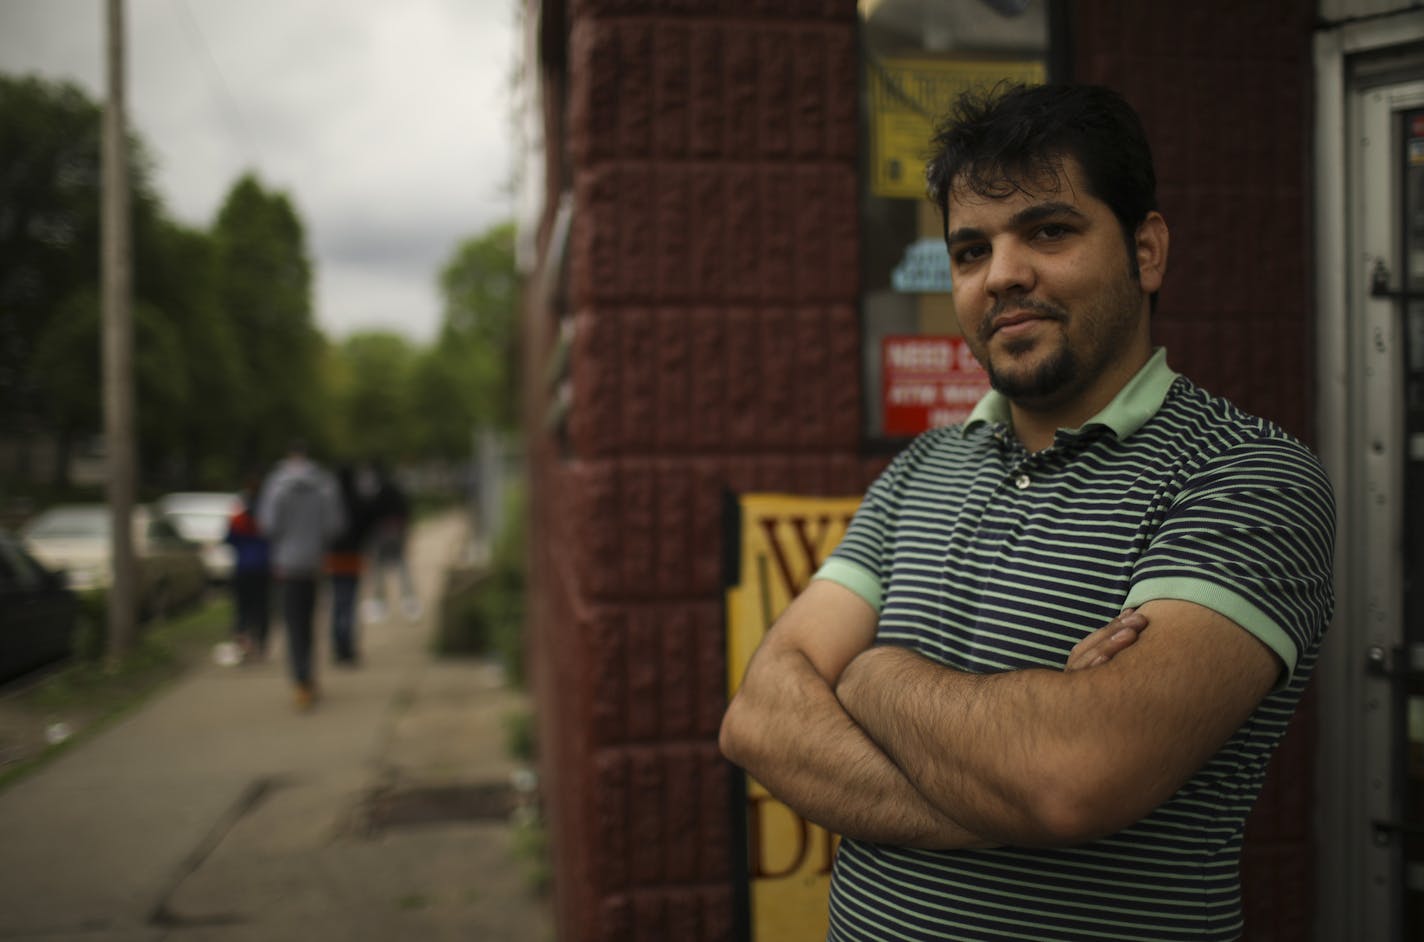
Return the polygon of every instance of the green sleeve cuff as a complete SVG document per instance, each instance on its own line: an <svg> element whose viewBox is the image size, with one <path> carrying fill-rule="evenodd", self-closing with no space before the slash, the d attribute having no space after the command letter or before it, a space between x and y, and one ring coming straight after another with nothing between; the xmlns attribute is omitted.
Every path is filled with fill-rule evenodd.
<svg viewBox="0 0 1424 942"><path fill-rule="evenodd" d="M1285 666L1276 689L1287 685L1295 670L1299 653L1296 644L1284 630L1254 604L1241 595L1215 582L1189 577L1151 578L1134 585L1123 606L1133 608L1155 599L1171 599L1193 602L1229 618L1272 650Z"/></svg>
<svg viewBox="0 0 1424 942"><path fill-rule="evenodd" d="M832 557L826 561L813 577L815 579L824 579L843 586L862 598L877 613L881 610L882 594L880 581L868 570L859 564L837 557Z"/></svg>

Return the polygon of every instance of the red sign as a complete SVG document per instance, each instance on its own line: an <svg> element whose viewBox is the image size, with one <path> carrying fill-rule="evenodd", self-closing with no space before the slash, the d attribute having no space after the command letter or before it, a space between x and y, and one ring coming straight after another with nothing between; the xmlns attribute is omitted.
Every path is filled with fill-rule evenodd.
<svg viewBox="0 0 1424 942"><path fill-rule="evenodd" d="M885 436L912 436L933 427L947 426L963 421L990 387L988 377L962 338L939 336L889 336L882 339L882 423Z"/></svg>

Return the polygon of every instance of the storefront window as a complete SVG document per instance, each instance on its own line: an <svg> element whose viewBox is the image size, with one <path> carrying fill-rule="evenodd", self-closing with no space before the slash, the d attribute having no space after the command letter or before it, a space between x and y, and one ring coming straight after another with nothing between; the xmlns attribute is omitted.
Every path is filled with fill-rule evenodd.
<svg viewBox="0 0 1424 942"><path fill-rule="evenodd" d="M1005 81L1044 82L1049 49L1049 0L860 0L864 72L862 108L864 163L862 208L863 280L862 339L866 438L896 443L929 427L960 422L987 387L987 381L962 342L950 299L950 274L939 215L925 195L924 164L934 123L963 89Z"/></svg>

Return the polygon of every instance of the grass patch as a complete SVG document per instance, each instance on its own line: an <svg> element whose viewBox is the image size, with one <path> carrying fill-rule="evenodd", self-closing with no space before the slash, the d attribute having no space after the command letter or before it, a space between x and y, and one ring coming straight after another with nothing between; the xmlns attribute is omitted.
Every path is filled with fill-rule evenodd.
<svg viewBox="0 0 1424 942"><path fill-rule="evenodd" d="M517 810L512 820L512 854L523 868L525 880L531 892L537 895L546 895L552 890L553 874L548 833L544 820L534 807L525 807Z"/></svg>
<svg viewBox="0 0 1424 942"><path fill-rule="evenodd" d="M537 772L533 771L538 754L536 713L528 709L518 709L506 713L502 718L506 751L524 766L515 775L513 782L519 801L510 819L513 857L523 870L525 883L534 895L546 895L552 890L553 876L549 836L543 815L539 792Z"/></svg>
<svg viewBox="0 0 1424 942"><path fill-rule="evenodd" d="M179 676L199 658L207 658L213 645L229 636L232 616L230 602L224 597L179 615L144 626L132 652L117 665L80 656L0 698L0 790L134 709ZM66 733L62 741L50 742L45 731L58 730L61 723Z"/></svg>
<svg viewBox="0 0 1424 942"><path fill-rule="evenodd" d="M521 709L508 712L502 718L506 752L514 758L526 764L533 764L537 757L537 738L535 713L528 709Z"/></svg>

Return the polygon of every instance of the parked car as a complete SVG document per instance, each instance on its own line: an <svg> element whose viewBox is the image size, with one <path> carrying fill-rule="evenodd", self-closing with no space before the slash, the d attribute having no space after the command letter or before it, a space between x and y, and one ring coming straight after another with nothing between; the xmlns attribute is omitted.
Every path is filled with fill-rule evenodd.
<svg viewBox="0 0 1424 942"><path fill-rule="evenodd" d="M147 505L138 505L132 515L132 534L137 574L137 600L141 616L160 616L198 601L206 590L207 576L198 547L181 536L173 522ZM113 579L109 508L103 504L73 504L54 507L39 514L22 529L22 536L30 552L48 567L67 571L70 587L76 590L107 588Z"/></svg>
<svg viewBox="0 0 1424 942"><path fill-rule="evenodd" d="M70 654L78 616L78 598L67 586L63 574L47 569L26 551L16 536L6 531L0 531L0 681L11 680Z"/></svg>
<svg viewBox="0 0 1424 942"><path fill-rule="evenodd" d="M179 492L163 496L155 502L160 512L173 522L182 536L198 545L210 581L223 582L230 580L235 561L234 548L225 542L229 519L241 506L240 495L224 492Z"/></svg>

